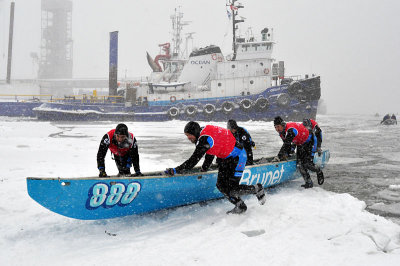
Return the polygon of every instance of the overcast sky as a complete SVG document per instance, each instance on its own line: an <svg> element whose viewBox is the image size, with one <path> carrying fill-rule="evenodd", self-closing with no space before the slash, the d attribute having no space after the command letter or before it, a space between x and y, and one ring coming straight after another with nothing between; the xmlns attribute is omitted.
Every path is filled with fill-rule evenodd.
<svg viewBox="0 0 400 266"><path fill-rule="evenodd" d="M322 97L327 104L329 113L372 113L399 112L400 88L399 72L400 52L400 1L390 0L242 0L245 7L240 14L247 19L245 23L240 24L243 34L250 26L255 34L265 27L273 27L275 40L277 44L273 55L275 59L285 61L286 72L290 75L312 73L321 75ZM134 77L148 75L150 71L145 56L147 51L154 57L159 51L158 44L170 41L171 25L170 17L175 7L180 6L185 19L193 22L186 28L186 32L195 32L193 43L197 48L212 44L221 46L225 55L231 52L230 24L226 14L225 0L161 0L73 0L74 77L108 77L108 59L109 31L119 30L119 77ZM31 61L30 52L39 52L40 38L40 0L17 0L16 5L12 78L31 78L36 76L37 66ZM9 10L10 0L0 0L0 79L4 79L6 74Z"/></svg>

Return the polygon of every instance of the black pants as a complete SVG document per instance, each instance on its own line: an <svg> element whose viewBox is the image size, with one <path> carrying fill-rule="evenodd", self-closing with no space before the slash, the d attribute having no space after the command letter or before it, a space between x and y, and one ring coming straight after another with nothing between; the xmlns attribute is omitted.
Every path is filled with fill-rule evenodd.
<svg viewBox="0 0 400 266"><path fill-rule="evenodd" d="M253 156L252 147L250 146L247 147L246 145L244 148L246 150L247 156L247 160L246 165L251 165L255 164L253 162Z"/></svg>
<svg viewBox="0 0 400 266"><path fill-rule="evenodd" d="M128 155L124 156L118 156L114 155L114 159L119 172L119 174L121 174L126 175L131 174L130 169L131 168L126 167L128 163L128 159L129 161L130 159Z"/></svg>
<svg viewBox="0 0 400 266"><path fill-rule="evenodd" d="M321 171L319 167L315 166L313 162L313 155L312 150L313 146L313 142L312 140L300 146L297 146L297 150L296 154L297 156L297 163L299 170L303 177L306 182L310 182L311 180L308 171L309 170L317 173Z"/></svg>
<svg viewBox="0 0 400 266"><path fill-rule="evenodd" d="M219 171L218 172L218 177L216 185L220 192L225 195L225 196L231 203L236 204L241 200L240 195L251 194L255 194L255 187L250 185L239 185L241 177L234 177L235 169L238 163L239 159L238 157L233 158L231 157L226 159L222 159L218 158L216 162L217 162Z"/></svg>

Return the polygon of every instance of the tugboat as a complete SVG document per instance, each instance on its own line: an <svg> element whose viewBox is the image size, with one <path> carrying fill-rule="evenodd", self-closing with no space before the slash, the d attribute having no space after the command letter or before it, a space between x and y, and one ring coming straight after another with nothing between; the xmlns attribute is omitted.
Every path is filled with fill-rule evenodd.
<svg viewBox="0 0 400 266"><path fill-rule="evenodd" d="M260 120L271 121L275 116L280 115L286 120L301 120L306 117L315 119L321 92L319 76L307 76L303 78L284 77L284 61L277 62L271 57L275 45L272 28L264 28L257 37L249 33L247 37L240 36L237 32L239 25L244 19L238 19L239 10L245 7L236 0L231 0L228 5L233 28L233 53L225 57L218 46L212 45L192 51L188 59L182 60L172 68L169 45L163 44L164 56L154 60L148 55L148 61L153 70L153 74L144 81L138 81L127 83L123 104L110 106L91 104L46 103L34 110L39 119L54 120L115 120L138 121L165 121L175 119L183 120L212 121L225 121L232 119L241 121L248 120ZM163 62L164 69L159 65L158 60Z"/></svg>

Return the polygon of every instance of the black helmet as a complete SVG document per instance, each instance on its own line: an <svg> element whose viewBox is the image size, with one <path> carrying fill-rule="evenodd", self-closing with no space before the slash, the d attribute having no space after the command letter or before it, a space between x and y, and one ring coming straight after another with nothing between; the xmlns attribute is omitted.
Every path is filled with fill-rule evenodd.
<svg viewBox="0 0 400 266"><path fill-rule="evenodd" d="M128 137L129 137L128 128L126 125L121 123L122 124L118 124L115 131L115 134L120 135L124 135Z"/></svg>
<svg viewBox="0 0 400 266"><path fill-rule="evenodd" d="M276 116L274 119L274 126L279 125L285 125L285 123L283 119L279 116Z"/></svg>
<svg viewBox="0 0 400 266"><path fill-rule="evenodd" d="M187 133L192 135L196 137L197 140L199 138L201 129L200 126L197 122L191 121L187 123L184 129L184 133Z"/></svg>
<svg viewBox="0 0 400 266"><path fill-rule="evenodd" d="M229 121L228 119L227 125L227 129L231 130L232 129L238 129L238 126L235 120L231 119Z"/></svg>
<svg viewBox="0 0 400 266"><path fill-rule="evenodd" d="M310 119L303 119L303 125L308 128L312 128L312 124Z"/></svg>

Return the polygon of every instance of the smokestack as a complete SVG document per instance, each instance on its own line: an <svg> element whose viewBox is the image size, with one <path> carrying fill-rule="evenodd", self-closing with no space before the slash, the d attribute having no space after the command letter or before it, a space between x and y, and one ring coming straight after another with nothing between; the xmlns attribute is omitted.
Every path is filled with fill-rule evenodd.
<svg viewBox="0 0 400 266"><path fill-rule="evenodd" d="M14 18L14 16L15 2L11 2L10 11L10 16L9 35L8 52L7 71L7 75L6 80L7 84L10 84L11 74L12 53L13 32Z"/></svg>
<svg viewBox="0 0 400 266"><path fill-rule="evenodd" d="M117 90L118 86L117 82L118 66L118 31L114 31L116 32L110 32L110 39L109 70L109 96L116 96L117 94Z"/></svg>

